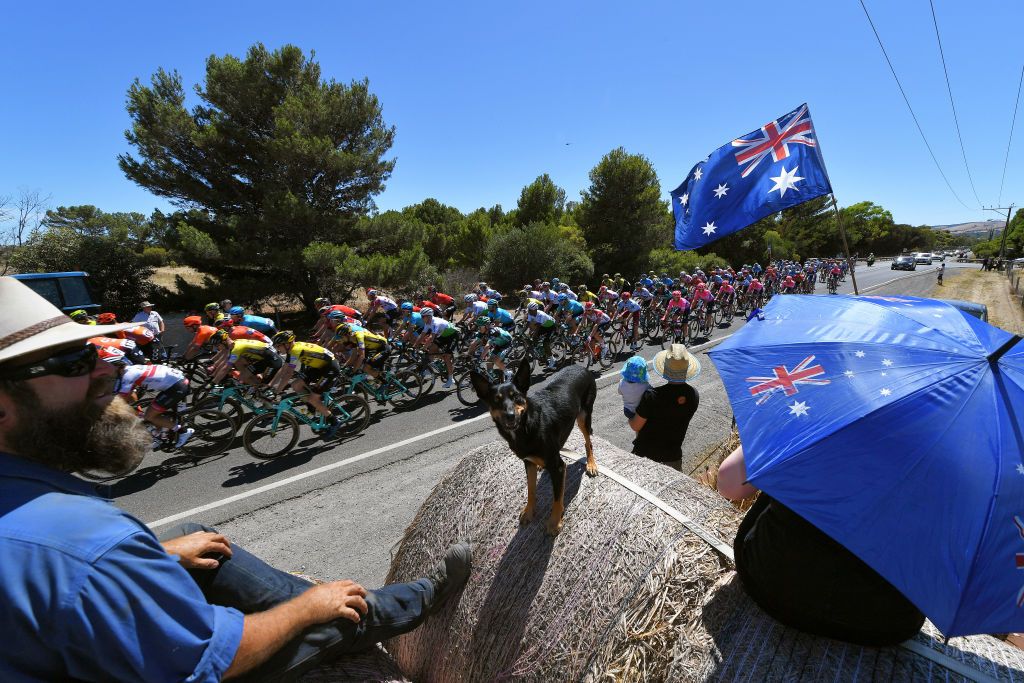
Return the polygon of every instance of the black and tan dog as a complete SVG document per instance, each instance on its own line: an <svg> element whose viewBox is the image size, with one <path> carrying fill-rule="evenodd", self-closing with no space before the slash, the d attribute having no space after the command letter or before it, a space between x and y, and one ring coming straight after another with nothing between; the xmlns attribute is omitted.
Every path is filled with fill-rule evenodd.
<svg viewBox="0 0 1024 683"><path fill-rule="evenodd" d="M564 508L565 464L559 453L576 422L583 434L587 459L586 470L588 475L596 476L598 471L591 442L593 408L597 393L596 382L590 372L579 366L570 366L557 372L545 387L528 394L531 364L527 359L522 362L511 382L494 385L481 373L472 373L472 384L478 396L487 406L500 434L508 443L513 453L525 462L527 480L527 503L520 516L520 523L525 524L533 520L535 512L536 490L539 468L548 470L553 490L553 504L547 528L547 534L556 535L561 531Z"/></svg>

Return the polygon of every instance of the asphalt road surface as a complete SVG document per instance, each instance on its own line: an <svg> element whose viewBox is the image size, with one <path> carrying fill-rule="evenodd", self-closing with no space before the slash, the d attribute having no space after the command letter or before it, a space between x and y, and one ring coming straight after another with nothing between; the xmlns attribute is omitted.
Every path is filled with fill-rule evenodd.
<svg viewBox="0 0 1024 683"><path fill-rule="evenodd" d="M400 414L379 406L369 427L358 436L326 446L305 428L294 451L270 462L253 459L241 446L197 463L177 456L151 454L134 473L110 483L109 495L122 507L158 531L186 519L215 526L277 566L326 578L352 578L371 587L384 581L393 547L437 481L471 449L498 438L489 416L480 409L467 409L438 384L422 405L410 412ZM709 343L693 348L702 362L702 373L693 383L701 395L700 409L691 423L684 447L684 468L698 465L692 458L728 435L732 414L717 372L704 352L745 324L737 318L730 327L717 330ZM860 292L927 296L934 286L936 266L919 266L916 272L891 271L888 262L878 262L872 267L857 267ZM619 379L617 366L598 379L599 393L594 416L594 433L629 451L632 439L615 387ZM947 262L947 277L954 277L958 269L979 266ZM649 359L661 348L651 345L640 352ZM840 293L853 293L849 276Z"/></svg>

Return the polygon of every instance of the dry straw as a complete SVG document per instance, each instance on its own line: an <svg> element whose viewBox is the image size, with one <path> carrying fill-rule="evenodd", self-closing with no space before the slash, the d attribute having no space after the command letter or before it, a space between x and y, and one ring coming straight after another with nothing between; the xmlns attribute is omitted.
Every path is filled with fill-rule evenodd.
<svg viewBox="0 0 1024 683"><path fill-rule="evenodd" d="M606 477L588 478L583 475L582 444L575 433L570 440L564 529L554 541L544 534L544 517L550 509L550 488L546 475L539 482L538 520L521 528L517 517L525 501L525 467L498 441L473 451L435 488L402 538L387 581L412 580L437 561L450 543L467 538L475 543L473 573L459 600L414 631L385 644L408 680L443 683L469 681L584 681L969 680L934 662L902 648L870 649L808 636L775 623L746 598L728 562L669 515ZM596 438L597 463L635 482L730 543L742 514L706 487L666 467L628 454ZM932 629L917 636L922 645L998 680L1024 680L1024 653L989 636L954 639L946 646ZM388 668L360 679L319 671L317 681L397 680L397 669Z"/></svg>

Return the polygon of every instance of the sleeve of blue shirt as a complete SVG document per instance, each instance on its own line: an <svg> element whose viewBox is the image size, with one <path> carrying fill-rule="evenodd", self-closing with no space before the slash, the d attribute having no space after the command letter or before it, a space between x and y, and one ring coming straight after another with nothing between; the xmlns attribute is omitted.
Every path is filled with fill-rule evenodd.
<svg viewBox="0 0 1024 683"><path fill-rule="evenodd" d="M186 570L168 554L151 534L141 530L118 543L92 564L91 570L82 574L81 584L69 593L60 624L66 670L71 677L89 680L130 681L219 681L232 662L241 641L244 617L238 610L209 604Z"/></svg>

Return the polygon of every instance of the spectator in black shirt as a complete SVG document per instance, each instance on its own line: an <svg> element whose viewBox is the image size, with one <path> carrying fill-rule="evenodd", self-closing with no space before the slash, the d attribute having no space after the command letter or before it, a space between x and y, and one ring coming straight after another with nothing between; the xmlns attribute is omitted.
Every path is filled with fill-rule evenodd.
<svg viewBox="0 0 1024 683"><path fill-rule="evenodd" d="M699 404L699 394L688 382L700 373L700 362L681 344L673 344L670 349L659 352L653 360L653 371L665 379L667 383L646 392L636 409L636 414L628 421L635 434L632 453L661 463L681 471L682 451L681 446L690 422Z"/></svg>

